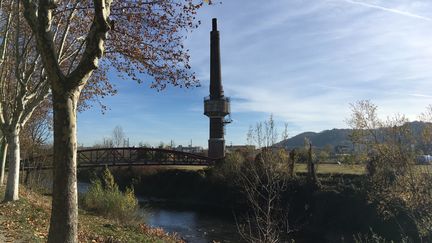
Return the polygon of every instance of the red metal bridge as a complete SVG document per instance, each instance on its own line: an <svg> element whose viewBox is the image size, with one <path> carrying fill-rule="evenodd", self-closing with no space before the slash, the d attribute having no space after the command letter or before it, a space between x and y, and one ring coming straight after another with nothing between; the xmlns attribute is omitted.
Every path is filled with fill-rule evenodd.
<svg viewBox="0 0 432 243"><path fill-rule="evenodd" d="M215 161L205 156L180 151L156 148L134 147L122 147L118 148L105 148L87 149L77 150L77 168L86 168L112 166L130 166L163 165L178 165L201 166L206 166L213 165ZM22 170L35 169L52 169L52 156L43 156L22 160Z"/></svg>

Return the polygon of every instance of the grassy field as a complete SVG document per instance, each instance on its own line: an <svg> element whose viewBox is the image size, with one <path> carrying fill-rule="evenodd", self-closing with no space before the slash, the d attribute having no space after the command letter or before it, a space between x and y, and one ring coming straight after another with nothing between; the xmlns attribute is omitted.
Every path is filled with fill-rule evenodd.
<svg viewBox="0 0 432 243"><path fill-rule="evenodd" d="M323 174L352 174L359 175L365 173L365 169L364 165L348 165L328 164L318 164L318 173ZM201 170L206 168L208 166L144 166L140 169L144 171L161 170L168 169L187 170L196 171ZM296 164L296 172L306 172L307 170L306 164Z"/></svg>
<svg viewBox="0 0 432 243"><path fill-rule="evenodd" d="M365 166L363 165L348 165L328 164L318 164L318 167L317 172L320 174L349 174L360 175L365 173ZM296 167L296 172L307 172L307 165L305 164L297 164Z"/></svg>
<svg viewBox="0 0 432 243"><path fill-rule="evenodd" d="M365 173L365 165L361 164L346 165L332 164L318 164L318 174L345 174L360 175ZM162 166L158 166L147 166L135 167L139 170L143 172L153 172L159 170L180 170L197 171L202 170L207 168L207 166L198 166L182 165ZM302 173L303 172L307 172L307 164L296 164L296 172ZM417 168L422 171L432 172L432 165L416 165Z"/></svg>
<svg viewBox="0 0 432 243"><path fill-rule="evenodd" d="M209 166L200 166L182 165L171 165L169 166L145 166L145 168L150 169L171 169L184 170L188 170L195 171L202 170L208 167Z"/></svg>
<svg viewBox="0 0 432 243"><path fill-rule="evenodd" d="M360 175L365 174L365 165L360 164L350 165L327 164L318 164L318 173L321 174L345 174ZM418 172L428 173L432 173L432 165L415 165L416 170L418 170ZM307 170L306 164L297 164L296 167L296 171L299 172L306 172Z"/></svg>
<svg viewBox="0 0 432 243"><path fill-rule="evenodd" d="M360 175L365 174L365 165L359 164L350 165L328 164L318 164L318 174L339 174ZM160 170L178 170L197 171L206 169L209 166L191 166L187 165L181 166L176 166L146 166L136 167L137 170L145 173L154 172ZM432 173L432 165L416 165L416 168L421 171L429 173ZM307 172L307 164L296 164L296 172L302 173Z"/></svg>

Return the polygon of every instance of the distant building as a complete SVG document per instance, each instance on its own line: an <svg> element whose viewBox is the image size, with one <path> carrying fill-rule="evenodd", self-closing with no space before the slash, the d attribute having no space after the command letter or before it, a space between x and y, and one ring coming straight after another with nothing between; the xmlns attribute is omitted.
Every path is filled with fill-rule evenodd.
<svg viewBox="0 0 432 243"><path fill-rule="evenodd" d="M226 146L226 152L229 153L242 151L249 150L254 150L257 148L253 145L229 145L231 146Z"/></svg>
<svg viewBox="0 0 432 243"><path fill-rule="evenodd" d="M351 146L345 145L336 145L334 149L336 154L348 154L352 152L352 150Z"/></svg>
<svg viewBox="0 0 432 243"><path fill-rule="evenodd" d="M177 151L185 152L190 153L195 153L195 154L199 153L203 153L204 150L203 147L199 146L187 146L185 147L181 145L180 145L175 148L173 148Z"/></svg>
<svg viewBox="0 0 432 243"><path fill-rule="evenodd" d="M420 164L428 165L432 163L432 156L430 155L419 155L421 156L417 156L416 159L417 163Z"/></svg>

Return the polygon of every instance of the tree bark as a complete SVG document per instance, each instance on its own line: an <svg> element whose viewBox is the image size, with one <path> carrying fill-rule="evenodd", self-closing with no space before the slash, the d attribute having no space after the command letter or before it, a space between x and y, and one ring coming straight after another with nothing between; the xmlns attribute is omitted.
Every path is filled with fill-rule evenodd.
<svg viewBox="0 0 432 243"><path fill-rule="evenodd" d="M56 243L61 242L68 243L77 242L77 229L78 215L77 192L76 163L76 152L77 148L76 133L76 107L79 94L79 90L67 92L63 92L53 89L54 140L54 159L53 184L54 182L52 197L52 208L50 226L48 239L48 243Z"/></svg>
<svg viewBox="0 0 432 243"><path fill-rule="evenodd" d="M3 142L0 149L1 149L0 152L1 165L0 172L0 185L4 185L5 170L6 162L8 148L8 144L5 139Z"/></svg>
<svg viewBox="0 0 432 243"><path fill-rule="evenodd" d="M9 166L7 183L5 195L5 201L14 201L19 199L18 191L19 189L19 183L20 161L20 146L19 133L20 129L16 126L11 129L10 134L6 134L8 137L8 141L10 145L9 160Z"/></svg>
<svg viewBox="0 0 432 243"><path fill-rule="evenodd" d="M77 231L78 215L76 169L76 152L77 148L76 135L76 107L80 91L86 83L94 70L98 68L98 62L104 52L104 42L111 27L111 23L108 17L110 13L111 0L93 0L94 18L85 40L85 48L79 61L74 70L65 74L60 65L54 39L52 24L52 12L55 7L55 1L45 0L36 1L24 0L24 15L36 38L38 51L41 57L52 91L54 123L54 158L52 211L48 239L48 243L68 242L77 242Z"/></svg>

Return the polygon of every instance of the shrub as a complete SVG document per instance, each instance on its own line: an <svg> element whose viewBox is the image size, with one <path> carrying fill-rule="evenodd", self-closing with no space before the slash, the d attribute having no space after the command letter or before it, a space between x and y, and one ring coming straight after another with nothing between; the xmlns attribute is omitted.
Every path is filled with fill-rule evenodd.
<svg viewBox="0 0 432 243"><path fill-rule="evenodd" d="M377 106L367 101L360 101L352 106L352 116L349 121L354 130L351 138L358 147L363 149L368 156L367 171L368 185L367 189L369 200L377 205L379 212L384 219L395 220L399 225L401 235L415 242L429 242L431 238L432 220L432 176L428 168L416 165L416 156L414 145L422 143L422 138L405 116L399 115L382 120L378 118ZM417 128L417 130L424 130L424 128Z"/></svg>
<svg viewBox="0 0 432 243"><path fill-rule="evenodd" d="M289 226L287 223L287 209L281 200L282 194L287 190L288 169L288 156L284 150L274 147L279 137L272 116L268 120L262 123L258 123L255 127L251 127L248 134L248 142L254 142L259 149L258 154L254 152L247 156L241 164L236 176L235 182L243 193L248 207L246 214L240 218L237 224L238 230L241 236L248 242L264 242L268 243L279 242L283 231L289 231Z"/></svg>
<svg viewBox="0 0 432 243"><path fill-rule="evenodd" d="M245 160L244 156L240 153L238 152L234 152L232 153L228 153L223 161L221 161L215 165L215 166L210 169L212 174L215 178L220 179L226 182L227 183L234 183L233 181L237 176L239 170L243 164Z"/></svg>
<svg viewBox="0 0 432 243"><path fill-rule="evenodd" d="M82 201L82 206L86 209L119 221L124 223L134 221L138 218L137 210L139 209L138 201L135 196L133 188L126 188L125 192L120 191L110 171L106 168L103 173L102 178L93 180L89 189L84 195Z"/></svg>

